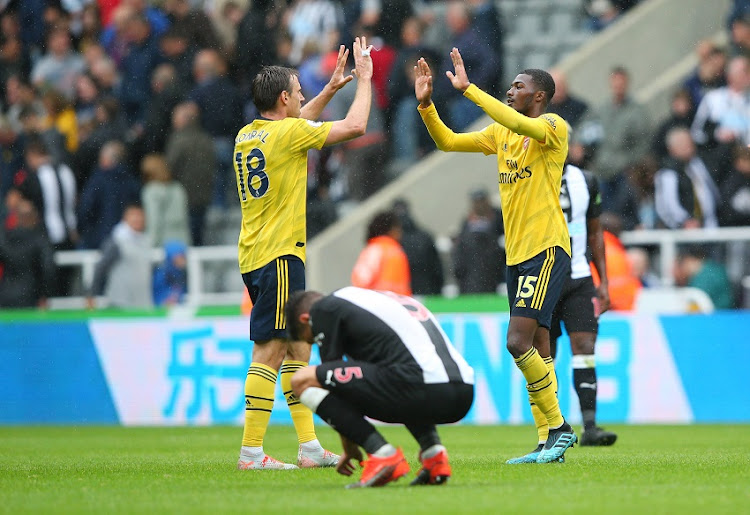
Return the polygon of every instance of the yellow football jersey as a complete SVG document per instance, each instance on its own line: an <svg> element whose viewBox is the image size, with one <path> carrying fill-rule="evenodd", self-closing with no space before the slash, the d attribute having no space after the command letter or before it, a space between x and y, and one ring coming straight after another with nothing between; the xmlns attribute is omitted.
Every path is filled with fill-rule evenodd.
<svg viewBox="0 0 750 515"><path fill-rule="evenodd" d="M546 113L537 118L526 117L472 85L465 91L465 96L476 103L495 119L501 118L518 127L524 126L528 132L538 135L538 140L518 133L499 123L493 123L481 131L457 134L450 130L440 119L433 104L419 111L428 130L439 149L447 151L482 152L487 155L496 154L498 161L498 178L505 231L506 261L508 265L516 265L533 257L548 248L559 246L570 255L570 240L566 222L559 201L563 167L568 153L568 131L566 122L558 115Z"/></svg>
<svg viewBox="0 0 750 515"><path fill-rule="evenodd" d="M506 259L508 265L515 265L531 258L550 247L559 246L570 255L570 240L565 218L559 203L559 198L564 164L567 156L568 146L567 123L556 114L546 113L537 118L544 121L546 138L544 143L516 133L495 122L480 132L476 140L486 155L497 154L498 164L498 179L505 230Z"/></svg>
<svg viewBox="0 0 750 515"><path fill-rule="evenodd" d="M281 255L294 255L305 261L306 224L307 151L313 148L321 149L333 125L329 122L315 122L297 118L288 118L276 121L259 118L242 128L235 139L234 162L238 191L242 212L242 224L238 245L238 257L241 274L260 268Z"/></svg>

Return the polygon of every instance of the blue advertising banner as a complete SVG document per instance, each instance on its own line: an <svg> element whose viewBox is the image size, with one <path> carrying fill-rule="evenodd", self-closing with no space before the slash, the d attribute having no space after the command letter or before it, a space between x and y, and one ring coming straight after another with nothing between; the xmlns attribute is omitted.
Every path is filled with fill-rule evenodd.
<svg viewBox="0 0 750 515"><path fill-rule="evenodd" d="M253 345L247 339L247 321L241 317L214 318L93 320L86 322L44 322L0 323L0 424L88 424L175 425L243 424L244 383ZM744 365L750 361L747 335L750 328L750 312L728 312L709 315L665 316L607 314L602 318L596 352L598 379L598 419L604 423L750 422L750 391L744 383ZM464 422L476 424L532 424L524 382L505 346L508 315L476 314L444 314L437 318L477 374L475 403ZM561 408L571 422L581 421L577 397L572 387L569 343L565 334L558 343L557 370ZM284 399L278 387L271 423L292 423ZM315 348L312 363L319 362Z"/></svg>

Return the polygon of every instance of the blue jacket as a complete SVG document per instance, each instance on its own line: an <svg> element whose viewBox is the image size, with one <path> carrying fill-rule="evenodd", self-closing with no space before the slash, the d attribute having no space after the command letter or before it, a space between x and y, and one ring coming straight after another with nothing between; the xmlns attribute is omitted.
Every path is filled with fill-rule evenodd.
<svg viewBox="0 0 750 515"><path fill-rule="evenodd" d="M153 279L153 293L154 305L159 306L163 305L168 301L172 300L180 304L183 300L187 289L187 279L186 268L176 266L174 262L175 257L186 254L186 245L178 241L170 241L165 244L165 252L166 256L164 262L155 269Z"/></svg>
<svg viewBox="0 0 750 515"><path fill-rule="evenodd" d="M97 168L87 182L81 194L78 205L78 224L83 247L89 249L98 249L114 228L120 221L126 205L140 202L140 182L120 164L111 169Z"/></svg>

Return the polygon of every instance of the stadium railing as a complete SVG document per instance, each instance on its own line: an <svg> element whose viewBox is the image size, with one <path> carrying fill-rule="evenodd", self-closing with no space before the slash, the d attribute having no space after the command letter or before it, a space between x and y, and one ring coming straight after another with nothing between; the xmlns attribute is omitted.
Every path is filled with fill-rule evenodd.
<svg viewBox="0 0 750 515"><path fill-rule="evenodd" d="M742 282L746 295L750 295L750 279L745 278L750 244L750 227L708 229L632 231L623 233L620 237L626 246L642 246L656 249L658 257L654 265L654 271L660 278L663 286L672 286L674 282L671 271L681 245L718 243L723 244L741 244L740 252L728 252L726 256L726 264L732 279ZM188 291L187 304L194 306L229 305L239 303L241 298L241 282L237 281L237 289L229 291L211 291L206 286L206 265L225 263L236 268L237 248L233 245L220 246L190 247L187 252ZM56 252L55 260L58 265L78 268L81 285L80 291L84 291L90 286L100 254L94 250ZM52 309L75 309L85 305L85 297L81 295L49 299ZM164 259L164 249L152 249L152 261L156 264ZM445 259L445 249L441 249Z"/></svg>

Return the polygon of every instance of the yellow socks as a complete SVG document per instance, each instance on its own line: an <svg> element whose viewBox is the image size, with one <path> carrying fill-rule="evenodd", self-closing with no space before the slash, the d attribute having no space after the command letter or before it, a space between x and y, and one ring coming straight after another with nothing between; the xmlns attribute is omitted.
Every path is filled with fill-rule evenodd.
<svg viewBox="0 0 750 515"><path fill-rule="evenodd" d="M298 370L307 366L307 362L285 360L282 365L281 370L281 382L282 390L286 399L297 435L299 443L302 444L316 439L312 411L302 404L292 391L291 382L292 375Z"/></svg>
<svg viewBox="0 0 750 515"><path fill-rule="evenodd" d="M529 393L529 400L531 407L532 415L534 419L537 430L540 443L545 442L548 436L549 428L546 417L536 405L533 401ZM552 385L556 394L558 388L554 364L552 357L545 357L543 360L551 375Z"/></svg>
<svg viewBox="0 0 750 515"><path fill-rule="evenodd" d="M556 428L562 425L564 421L560 411L555 389L556 385L556 377L553 382L554 372L550 372L547 365L533 346L529 351L515 360L517 366L527 380L527 389L532 402L539 408L542 414L546 417L548 426L552 428Z"/></svg>
<svg viewBox="0 0 750 515"><path fill-rule="evenodd" d="M245 384L245 420L242 443L242 447L261 447L273 407L277 371L264 364L253 362L248 371Z"/></svg>

